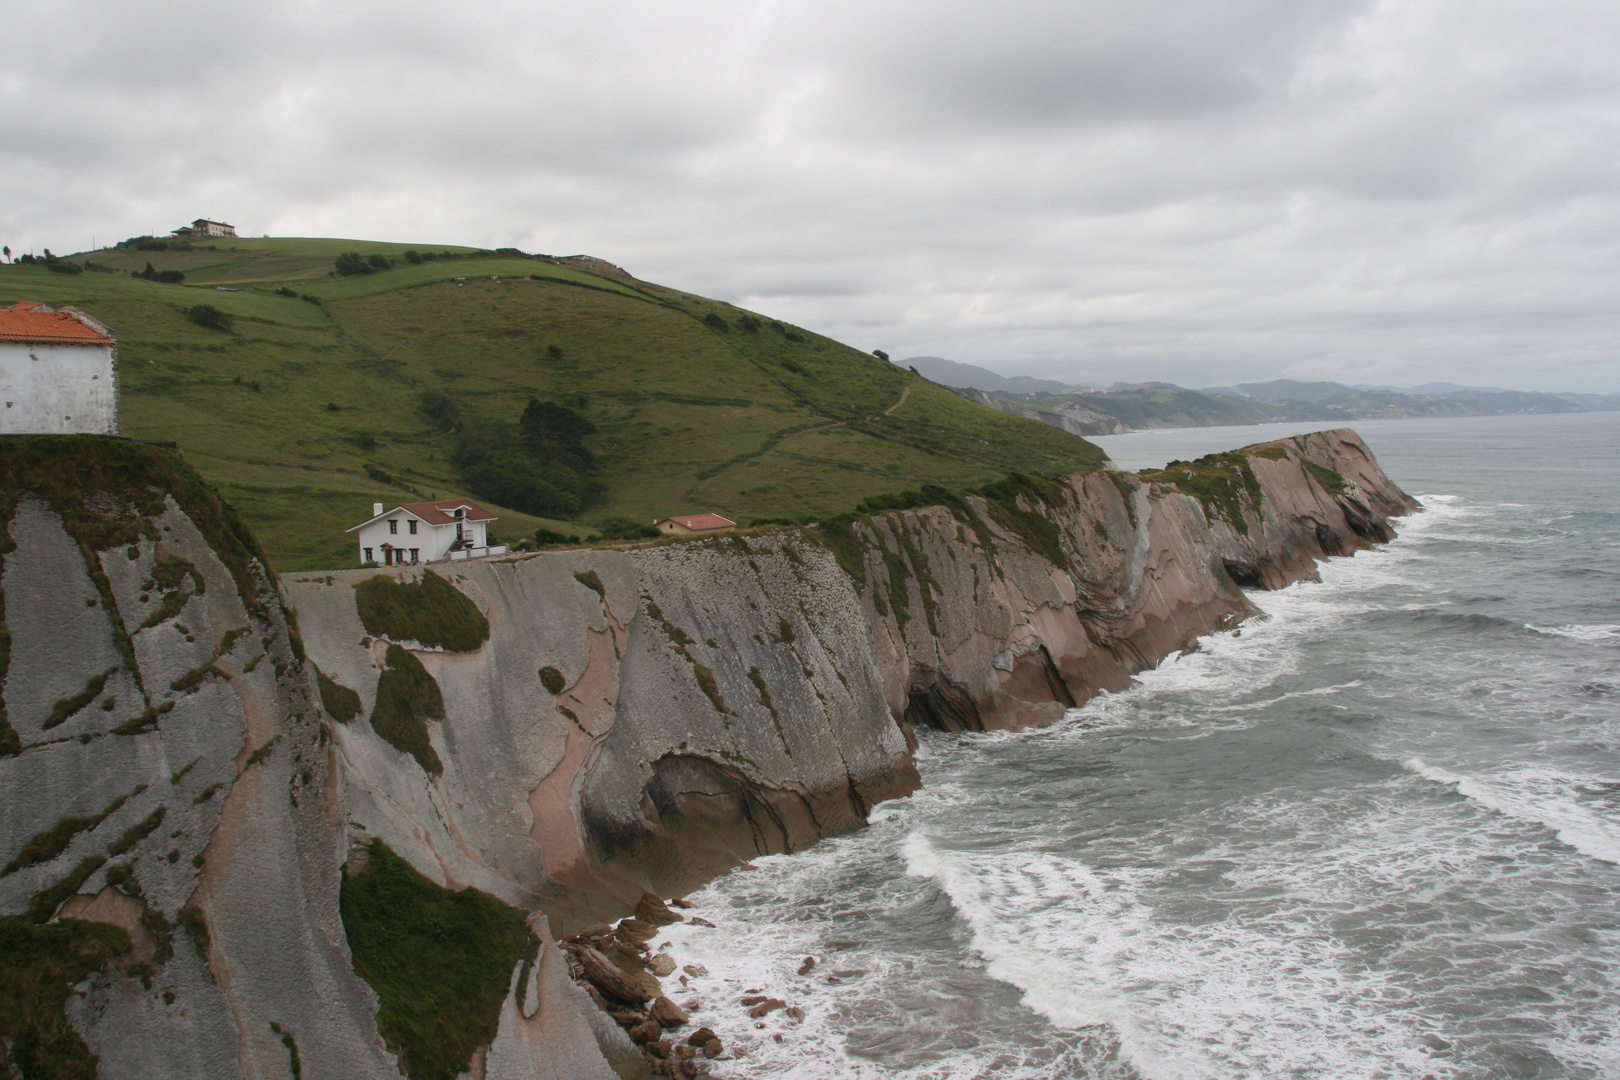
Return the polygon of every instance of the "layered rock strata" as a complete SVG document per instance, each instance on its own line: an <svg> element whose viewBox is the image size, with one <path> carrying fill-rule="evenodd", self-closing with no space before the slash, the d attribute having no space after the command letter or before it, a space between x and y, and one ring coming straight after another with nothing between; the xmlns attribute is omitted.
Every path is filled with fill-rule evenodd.
<svg viewBox="0 0 1620 1080"><path fill-rule="evenodd" d="M543 938L628 912L642 894L677 895L747 859L861 827L872 804L917 787L906 735L915 725L980 730L1038 725L1255 610L1240 585L1275 588L1314 574L1317 561L1392 538L1388 519L1414 509L1351 431L1274 442L1140 476L1102 471L1052 481L1015 478L974 495L917 496L903 508L796 530L613 550L550 551L448 566L271 577L249 534L181 464L161 452L104 439L7 441L3 493L4 712L0 718L0 927L17 940L43 940L41 928L111 924L120 953L65 998L63 1017L104 1076L280 1076L414 1076L399 986L377 991L357 974L339 901L382 843L446 898L470 887L523 911ZM648 1058L596 1005L581 957L543 941L511 974L485 1044L466 1066L483 1077L643 1075ZM9 1030L0 1055L33 1053Z"/></svg>
<svg viewBox="0 0 1620 1080"><path fill-rule="evenodd" d="M1187 647L1196 639L1257 613L1239 586L1275 589L1316 575L1316 563L1394 538L1389 518L1413 512L1418 504L1387 479L1359 435L1343 429L1266 443L1143 476L1117 472L1080 473L1059 482L1007 486L1000 498L973 495L942 505L876 515L850 527L857 544L843 559L856 578L892 714L910 724L955 729L1021 728L1049 723L1098 692L1123 688L1134 674Z"/></svg>

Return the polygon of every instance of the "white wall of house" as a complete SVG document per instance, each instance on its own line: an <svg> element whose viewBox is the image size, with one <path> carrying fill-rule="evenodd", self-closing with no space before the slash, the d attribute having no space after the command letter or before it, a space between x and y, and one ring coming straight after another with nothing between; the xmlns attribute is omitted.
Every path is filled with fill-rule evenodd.
<svg viewBox="0 0 1620 1080"><path fill-rule="evenodd" d="M357 532L359 555L362 562L374 562L380 565L392 565L430 562L445 558L457 537L455 524L433 525L406 511L397 510L360 528ZM463 531L476 547L487 547L486 522L463 522ZM385 548L391 548L395 553L390 557ZM416 533L410 530L414 523Z"/></svg>
<svg viewBox="0 0 1620 1080"><path fill-rule="evenodd" d="M0 342L0 434L119 434L115 349L112 345Z"/></svg>

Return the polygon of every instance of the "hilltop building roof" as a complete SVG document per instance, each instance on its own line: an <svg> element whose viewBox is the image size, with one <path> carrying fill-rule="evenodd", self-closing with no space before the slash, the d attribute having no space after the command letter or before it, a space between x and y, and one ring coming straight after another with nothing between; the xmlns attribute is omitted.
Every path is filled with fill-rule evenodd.
<svg viewBox="0 0 1620 1080"><path fill-rule="evenodd" d="M706 513L697 515L673 516L655 524L663 524L663 522L672 522L688 530L697 531L732 528L736 526L735 522L713 513Z"/></svg>
<svg viewBox="0 0 1620 1080"><path fill-rule="evenodd" d="M40 302L24 301L0 310L0 341L103 345L114 345L115 341L110 331L97 321L71 307L55 310Z"/></svg>

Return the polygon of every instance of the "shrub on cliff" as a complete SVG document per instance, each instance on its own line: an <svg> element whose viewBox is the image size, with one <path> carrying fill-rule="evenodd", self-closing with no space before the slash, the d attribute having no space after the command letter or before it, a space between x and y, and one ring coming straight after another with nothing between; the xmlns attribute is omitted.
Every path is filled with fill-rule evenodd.
<svg viewBox="0 0 1620 1080"><path fill-rule="evenodd" d="M453 892L434 884L378 840L373 842L367 867L358 875L342 879L339 908L356 971L378 995L377 1029L391 1048L402 1052L406 1072L415 1080L451 1080L469 1070L474 1050L493 1041L512 970L534 954L537 944L522 912L472 887Z"/></svg>
<svg viewBox="0 0 1620 1080"><path fill-rule="evenodd" d="M476 650L489 636L489 623L473 601L431 570L427 570L417 582L401 582L385 575L373 576L355 587L358 611L363 625L371 634L397 641L415 641L428 646L463 652Z"/></svg>
<svg viewBox="0 0 1620 1080"><path fill-rule="evenodd" d="M370 723L376 733L398 749L411 755L425 771L433 775L443 774L442 762L431 745L426 726L427 721L446 717L440 687L414 655L397 645L390 644L385 656L385 669L379 680Z"/></svg>

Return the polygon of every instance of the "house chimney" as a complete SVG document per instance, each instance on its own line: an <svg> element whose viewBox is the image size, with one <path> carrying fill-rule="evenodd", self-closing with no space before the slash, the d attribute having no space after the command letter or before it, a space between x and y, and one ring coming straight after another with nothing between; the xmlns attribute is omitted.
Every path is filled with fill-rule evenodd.
<svg viewBox="0 0 1620 1080"><path fill-rule="evenodd" d="M384 511L384 504L380 502L373 503L373 517L380 516Z"/></svg>

